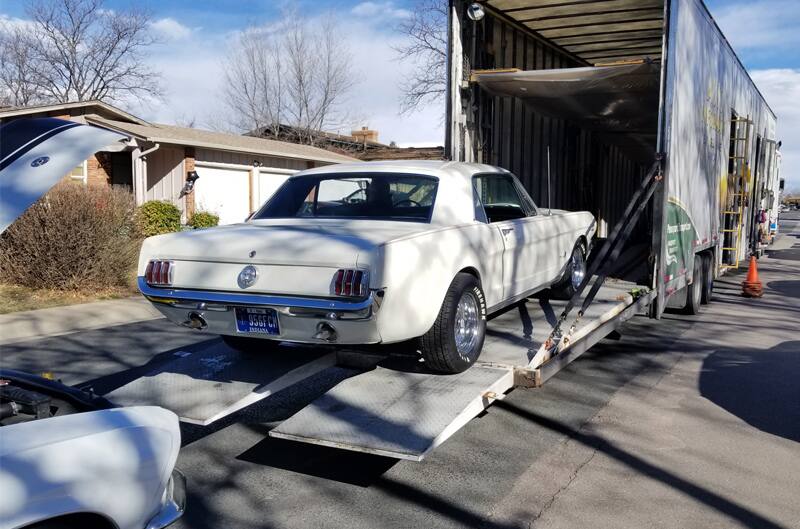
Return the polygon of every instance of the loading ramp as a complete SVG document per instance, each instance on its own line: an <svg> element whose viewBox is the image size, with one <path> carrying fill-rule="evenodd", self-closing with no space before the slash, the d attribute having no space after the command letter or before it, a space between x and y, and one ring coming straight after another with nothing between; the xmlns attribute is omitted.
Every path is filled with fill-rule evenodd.
<svg viewBox="0 0 800 529"><path fill-rule="evenodd" d="M633 316L643 312L652 299L650 292L634 297L630 291L642 288L624 281L612 281L601 288L574 333L569 346L545 362L535 365L536 354L550 334L561 311L568 302L530 298L488 321L486 339L479 362L465 372L455 375L432 374L419 370L402 371L381 366L343 381L269 432L271 437L408 460L419 461L515 386L538 386Z"/></svg>

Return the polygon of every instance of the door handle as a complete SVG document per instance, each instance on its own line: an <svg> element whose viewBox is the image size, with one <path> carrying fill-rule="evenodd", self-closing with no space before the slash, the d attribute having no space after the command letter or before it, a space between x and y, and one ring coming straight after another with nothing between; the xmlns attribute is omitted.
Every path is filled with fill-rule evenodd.
<svg viewBox="0 0 800 529"><path fill-rule="evenodd" d="M512 227L508 227L510 228L500 228L500 230L503 235L504 236L514 231L514 228Z"/></svg>

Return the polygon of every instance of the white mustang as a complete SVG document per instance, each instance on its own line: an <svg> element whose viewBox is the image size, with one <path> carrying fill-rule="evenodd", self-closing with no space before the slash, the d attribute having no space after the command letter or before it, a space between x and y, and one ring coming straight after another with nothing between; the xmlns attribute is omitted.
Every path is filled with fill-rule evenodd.
<svg viewBox="0 0 800 529"><path fill-rule="evenodd" d="M171 321L221 335L228 344L241 350L266 349L275 341L339 344L391 343L415 339L429 369L446 373L462 372L477 360L483 344L487 315L550 286L561 297L570 295L583 278L587 251L596 225L590 212L540 211L512 173L492 166L451 162L406 161L344 164L308 170L294 175L246 223L148 238L142 248L138 270L140 291Z"/></svg>

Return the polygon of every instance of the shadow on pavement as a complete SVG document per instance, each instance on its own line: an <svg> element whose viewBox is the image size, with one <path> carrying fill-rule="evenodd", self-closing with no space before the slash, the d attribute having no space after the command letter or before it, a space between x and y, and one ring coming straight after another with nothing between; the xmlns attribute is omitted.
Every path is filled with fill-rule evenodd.
<svg viewBox="0 0 800 529"><path fill-rule="evenodd" d="M782 281L770 281L766 286L770 289L774 290L783 295L796 298L800 298L800 281L796 280L786 280Z"/></svg>
<svg viewBox="0 0 800 529"><path fill-rule="evenodd" d="M371 485L393 466L397 463L397 459L321 446L265 437L264 439L235 458L247 462L363 487L367 487Z"/></svg>
<svg viewBox="0 0 800 529"><path fill-rule="evenodd" d="M702 396L734 415L762 431L800 443L800 385L796 384L800 376L800 341L786 341L768 350L719 350L709 355L704 361L699 383L699 389Z"/></svg>
<svg viewBox="0 0 800 529"><path fill-rule="evenodd" d="M622 449L600 436L582 432L561 422L524 409L504 400L499 400L494 403L494 407L506 410L524 419L566 436L605 455L637 472L683 493L701 503L739 522L747 527L766 529L785 529L784 527L755 512L716 493L681 477L664 468L660 467Z"/></svg>

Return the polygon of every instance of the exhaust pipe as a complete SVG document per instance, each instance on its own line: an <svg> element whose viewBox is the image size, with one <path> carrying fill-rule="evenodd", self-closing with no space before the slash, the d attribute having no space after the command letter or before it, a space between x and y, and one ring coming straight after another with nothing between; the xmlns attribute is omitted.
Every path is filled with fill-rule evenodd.
<svg viewBox="0 0 800 529"><path fill-rule="evenodd" d="M314 335L313 338L317 340L323 340L328 342L332 342L336 341L337 337L337 332L333 326L326 322L319 322L316 327L317 331Z"/></svg>
<svg viewBox="0 0 800 529"><path fill-rule="evenodd" d="M187 320L180 324L184 326L193 329L198 330L202 330L206 329L208 325L206 321L200 313L194 312L189 312Z"/></svg>

